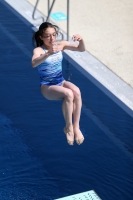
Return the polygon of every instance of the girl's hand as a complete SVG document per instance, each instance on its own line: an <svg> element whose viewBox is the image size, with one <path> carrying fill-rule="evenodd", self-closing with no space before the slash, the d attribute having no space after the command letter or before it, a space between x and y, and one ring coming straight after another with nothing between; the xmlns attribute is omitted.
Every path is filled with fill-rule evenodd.
<svg viewBox="0 0 133 200"><path fill-rule="evenodd" d="M81 41L82 39L82 38L79 34L75 34L75 36L74 34L72 38L73 40L74 41Z"/></svg>
<svg viewBox="0 0 133 200"><path fill-rule="evenodd" d="M51 54L53 54L62 50L62 46L57 44L58 43L53 43L51 47L49 48L48 52Z"/></svg>

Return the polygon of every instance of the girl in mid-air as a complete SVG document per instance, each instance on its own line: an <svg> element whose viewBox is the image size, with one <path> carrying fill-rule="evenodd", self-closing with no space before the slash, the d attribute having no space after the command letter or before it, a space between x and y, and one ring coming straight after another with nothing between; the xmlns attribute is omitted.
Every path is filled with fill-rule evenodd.
<svg viewBox="0 0 133 200"><path fill-rule="evenodd" d="M60 41L56 42L56 37L58 34L58 27L48 22L43 22L40 26L38 31L34 35L35 42L37 47L33 50L32 63L32 68L38 67L38 70L40 77L41 92L44 97L49 100L63 100L62 109L65 121L66 124L64 128L64 132L66 136L68 144L73 146L74 140L80 145L84 141L84 137L80 129L79 123L80 119L81 110L82 104L81 94L79 88L71 82L67 81L63 78L62 71L62 57L63 59L62 52L64 50L78 51L82 52L85 51L85 47L83 39L80 35L76 34L72 37L73 41L78 41L78 43L73 44L67 41ZM72 120L73 117L73 122Z"/></svg>

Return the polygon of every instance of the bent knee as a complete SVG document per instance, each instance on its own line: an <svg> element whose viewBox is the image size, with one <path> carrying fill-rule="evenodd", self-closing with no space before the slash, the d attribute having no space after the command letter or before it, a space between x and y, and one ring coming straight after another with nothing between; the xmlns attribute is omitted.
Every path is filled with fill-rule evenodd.
<svg viewBox="0 0 133 200"><path fill-rule="evenodd" d="M65 97L69 100L73 101L74 97L73 91L71 89L67 89L65 93Z"/></svg>
<svg viewBox="0 0 133 200"><path fill-rule="evenodd" d="M77 86L73 92L74 92L74 97L79 98L77 97L81 97L81 93L79 88Z"/></svg>

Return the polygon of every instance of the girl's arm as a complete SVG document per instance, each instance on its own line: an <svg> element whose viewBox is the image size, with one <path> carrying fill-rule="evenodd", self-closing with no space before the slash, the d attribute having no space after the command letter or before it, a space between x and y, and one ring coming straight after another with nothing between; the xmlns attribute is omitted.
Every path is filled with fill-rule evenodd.
<svg viewBox="0 0 133 200"><path fill-rule="evenodd" d="M73 35L72 39L74 40L72 41L76 41L80 42L77 44L73 44L67 41L63 41L61 42L63 46L64 51L65 49L74 51L78 51L82 52L85 51L85 45L83 39L80 35L76 34L77 35Z"/></svg>
<svg viewBox="0 0 133 200"><path fill-rule="evenodd" d="M33 50L32 63L32 67L34 68L38 66L40 64L51 55L51 52L47 51L46 53L41 53L43 52L39 49L41 48L36 48Z"/></svg>
<svg viewBox="0 0 133 200"><path fill-rule="evenodd" d="M45 54L42 50L42 48L38 47L34 49L32 59L32 67L34 68L36 67L43 62L51 55L59 51L63 50L63 45L54 45L57 43L53 43L53 44Z"/></svg>

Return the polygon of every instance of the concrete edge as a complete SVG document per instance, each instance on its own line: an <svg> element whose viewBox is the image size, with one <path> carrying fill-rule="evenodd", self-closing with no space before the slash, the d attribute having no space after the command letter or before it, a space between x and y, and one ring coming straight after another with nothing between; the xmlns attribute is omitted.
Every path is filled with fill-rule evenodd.
<svg viewBox="0 0 133 200"><path fill-rule="evenodd" d="M132 117L133 117L133 88L130 87L130 86L117 76L105 66L101 63L95 58L90 54L87 52L81 53L77 52L65 51L64 53L64 57L78 70L92 82L110 98L126 112Z"/></svg>

